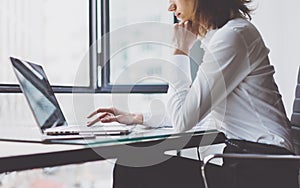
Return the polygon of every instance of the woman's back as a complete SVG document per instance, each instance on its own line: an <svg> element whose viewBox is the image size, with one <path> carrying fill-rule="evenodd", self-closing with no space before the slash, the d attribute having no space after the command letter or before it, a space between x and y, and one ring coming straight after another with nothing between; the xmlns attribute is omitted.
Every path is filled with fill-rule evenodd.
<svg viewBox="0 0 300 188"><path fill-rule="evenodd" d="M259 33L253 25L248 21L244 19L238 18L230 21L218 30L214 30L209 39L204 39L204 48L207 54L204 58L204 63L212 63L213 61L206 59L212 59L217 62L223 76L227 97L213 109L212 115L218 119L220 123L220 129L225 133L228 138L244 139L255 142L279 145L293 151L290 135L290 127L281 98L278 88L273 77L274 72L274 67L270 64L268 56L269 50L265 45ZM225 57L225 62L222 58L225 56L220 53L214 53L223 49L223 53L234 54L232 58ZM203 65L205 70L211 65ZM242 49L245 53L239 53ZM211 84L212 89L215 86Z"/></svg>

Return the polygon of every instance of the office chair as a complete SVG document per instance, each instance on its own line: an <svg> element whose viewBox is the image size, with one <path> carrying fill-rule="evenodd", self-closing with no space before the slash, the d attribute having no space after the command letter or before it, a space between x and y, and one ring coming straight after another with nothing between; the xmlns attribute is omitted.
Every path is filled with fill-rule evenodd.
<svg viewBox="0 0 300 188"><path fill-rule="evenodd" d="M291 118L291 124L293 141L296 155L277 155L255 154L238 154L234 153L216 154L205 157L205 158L201 167L201 172L204 182L204 184L205 188L209 188L207 179L206 168L207 164L212 160L218 158L226 159L245 160L265 160L276 163L277 162L281 161L292 162L300 167L299 163L300 161L300 68L299 66L297 84L296 88L295 97L293 105L293 112ZM299 180L294 180L299 182L298 183L298 187L300 187Z"/></svg>
<svg viewBox="0 0 300 188"><path fill-rule="evenodd" d="M298 75L297 84L295 93L295 97L293 105L293 112L291 117L292 133L295 150L295 151L297 155L300 155L300 68L299 66Z"/></svg>
<svg viewBox="0 0 300 188"><path fill-rule="evenodd" d="M210 161L217 158L230 159L235 159L254 160L268 160L271 162L283 161L287 161L291 162L294 161L299 163L300 159L300 156L296 155L275 155L255 154L239 154L231 153L233 154L226 153L228 154L216 154L205 157L204 161L203 159L203 164L201 167L201 171L204 182L204 184L205 188L209 188L206 175L205 168ZM288 186L283 186L286 187Z"/></svg>

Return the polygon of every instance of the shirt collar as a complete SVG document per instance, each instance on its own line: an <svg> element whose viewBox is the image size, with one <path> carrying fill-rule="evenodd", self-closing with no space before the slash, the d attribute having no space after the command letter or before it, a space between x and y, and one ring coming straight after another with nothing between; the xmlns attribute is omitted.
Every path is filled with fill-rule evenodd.
<svg viewBox="0 0 300 188"><path fill-rule="evenodd" d="M211 29L213 30L209 30L206 34L205 37L204 37L200 39L201 41L201 45L200 47L204 49L206 49L206 47L210 41L211 39L214 35L218 29Z"/></svg>

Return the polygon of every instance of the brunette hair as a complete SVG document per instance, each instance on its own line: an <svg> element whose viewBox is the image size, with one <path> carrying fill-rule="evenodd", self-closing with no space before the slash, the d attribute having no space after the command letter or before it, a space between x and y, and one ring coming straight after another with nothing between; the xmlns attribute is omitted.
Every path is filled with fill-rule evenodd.
<svg viewBox="0 0 300 188"><path fill-rule="evenodd" d="M199 35L203 37L207 34L208 29L215 29L220 28L223 26L230 20L238 17L247 18L251 21L251 17L250 13L253 11L247 5L253 1L251 0L195 0L194 19L193 21L199 25Z"/></svg>

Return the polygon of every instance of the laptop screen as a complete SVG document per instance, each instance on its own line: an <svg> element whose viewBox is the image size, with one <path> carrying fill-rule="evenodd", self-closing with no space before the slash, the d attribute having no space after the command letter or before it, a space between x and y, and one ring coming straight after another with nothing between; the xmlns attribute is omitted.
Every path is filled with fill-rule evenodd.
<svg viewBox="0 0 300 188"><path fill-rule="evenodd" d="M55 127L63 125L66 125L66 121L57 101L53 91L46 76L46 75L41 66L14 58L11 58L12 65L15 73L19 81L21 89L26 97L34 116L42 131L46 129L51 127Z"/></svg>

